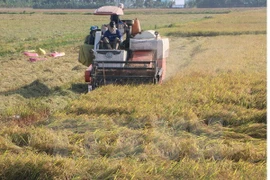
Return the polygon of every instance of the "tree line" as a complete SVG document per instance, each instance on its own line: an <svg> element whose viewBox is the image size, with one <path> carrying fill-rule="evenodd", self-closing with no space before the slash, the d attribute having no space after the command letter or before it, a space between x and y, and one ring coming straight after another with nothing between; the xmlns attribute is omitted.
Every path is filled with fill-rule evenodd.
<svg viewBox="0 0 270 180"><path fill-rule="evenodd" d="M190 0L186 2L186 6L189 7L206 8L221 8L238 7L266 7L267 5L267 0Z"/></svg>
<svg viewBox="0 0 270 180"><path fill-rule="evenodd" d="M172 8L175 2L174 0L0 0L0 7L29 7L43 9L63 8L72 9L87 9L96 8L105 5L117 5L117 3L123 3L126 8ZM246 7L267 7L267 0L186 0L185 7L194 8L192 7L203 8L213 8Z"/></svg>

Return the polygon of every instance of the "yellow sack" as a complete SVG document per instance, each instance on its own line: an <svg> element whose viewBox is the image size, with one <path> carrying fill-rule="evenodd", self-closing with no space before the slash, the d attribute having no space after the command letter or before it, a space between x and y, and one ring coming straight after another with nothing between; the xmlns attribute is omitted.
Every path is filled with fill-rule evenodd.
<svg viewBox="0 0 270 180"><path fill-rule="evenodd" d="M84 44L80 46L79 55L78 61L82 64L88 67L91 63L92 64L94 57L95 57L94 54L92 50L94 47L94 45Z"/></svg>
<svg viewBox="0 0 270 180"><path fill-rule="evenodd" d="M46 53L46 51L44 49L38 48L37 51L39 55L45 55Z"/></svg>

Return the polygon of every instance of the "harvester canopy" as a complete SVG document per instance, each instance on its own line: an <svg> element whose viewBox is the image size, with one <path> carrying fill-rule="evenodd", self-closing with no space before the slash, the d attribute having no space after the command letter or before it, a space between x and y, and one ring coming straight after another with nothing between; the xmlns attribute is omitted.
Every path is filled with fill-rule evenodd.
<svg viewBox="0 0 270 180"><path fill-rule="evenodd" d="M123 15L124 13L122 8L115 6L103 6L99 8L94 11L94 15Z"/></svg>

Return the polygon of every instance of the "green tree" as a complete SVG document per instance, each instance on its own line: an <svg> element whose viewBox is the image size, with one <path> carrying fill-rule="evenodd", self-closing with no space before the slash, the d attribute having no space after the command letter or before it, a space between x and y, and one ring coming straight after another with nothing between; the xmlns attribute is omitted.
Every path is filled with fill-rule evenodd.
<svg viewBox="0 0 270 180"><path fill-rule="evenodd" d="M140 8L144 7L144 0L136 0L134 5L136 6L134 7Z"/></svg>
<svg viewBox="0 0 270 180"><path fill-rule="evenodd" d="M152 0L145 0L144 5L145 7L150 8L154 7L154 1Z"/></svg>

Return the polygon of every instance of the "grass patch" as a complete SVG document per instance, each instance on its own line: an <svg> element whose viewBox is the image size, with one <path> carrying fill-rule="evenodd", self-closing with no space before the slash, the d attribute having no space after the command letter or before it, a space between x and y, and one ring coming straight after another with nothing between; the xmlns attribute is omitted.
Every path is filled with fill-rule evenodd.
<svg viewBox="0 0 270 180"><path fill-rule="evenodd" d="M266 21L265 17L262 12L258 11L253 11L256 15L251 17L249 14L244 11L242 12L232 12L228 14L222 15L201 16L200 18L196 19L191 23L180 22L176 23L172 28L167 25L163 26L164 27L158 26L160 27L159 31L167 35L172 36L188 37L197 36L208 36L229 35L233 35L256 34L266 34Z"/></svg>
<svg viewBox="0 0 270 180"><path fill-rule="evenodd" d="M0 12L0 14L31 14L29 15L34 14L36 13L34 12L28 12L24 11L22 12Z"/></svg>
<svg viewBox="0 0 270 180"><path fill-rule="evenodd" d="M42 103L38 100L31 100L27 102L27 103L19 105L15 107L7 107L5 111L3 112L2 113L2 118L6 120L7 121L12 122L21 126L28 125L38 122L41 119L47 118L50 114L50 110L48 106L44 104L40 104Z"/></svg>
<svg viewBox="0 0 270 180"><path fill-rule="evenodd" d="M167 33L167 36L178 37L191 37L202 36L206 37L217 36L232 36L245 35L249 35L256 34L254 35L261 34L266 34L266 31L250 31L236 32L238 31L232 32L216 32L212 31L212 32L207 31L203 32L204 31L199 31L197 32L175 32Z"/></svg>
<svg viewBox="0 0 270 180"><path fill-rule="evenodd" d="M211 10L213 11L209 10L211 11L189 11L175 12L168 12L168 14L227 14L231 13L231 10L223 10L217 11Z"/></svg>
<svg viewBox="0 0 270 180"><path fill-rule="evenodd" d="M70 12L43 12L43 14L48 15L79 15L82 13Z"/></svg>

